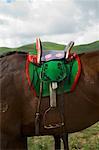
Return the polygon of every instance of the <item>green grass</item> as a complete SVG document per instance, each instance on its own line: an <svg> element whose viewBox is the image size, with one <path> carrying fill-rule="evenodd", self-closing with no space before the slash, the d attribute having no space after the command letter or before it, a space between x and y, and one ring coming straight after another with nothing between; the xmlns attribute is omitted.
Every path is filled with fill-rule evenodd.
<svg viewBox="0 0 99 150"><path fill-rule="evenodd" d="M99 50L99 41L94 42L89 44L79 45L73 47L72 51L74 51L78 53L88 52L91 51L95 51ZM24 52L32 51L36 48L34 48L35 43L33 44L24 45L20 47L14 48L0 47L0 53L11 51L26 51ZM55 43L49 42L42 42L42 46L45 51L46 49L49 50L64 50L65 46L65 45Z"/></svg>
<svg viewBox="0 0 99 150"><path fill-rule="evenodd" d="M69 137L69 144L70 150L99 150L99 122L94 125L80 132L70 134ZM43 136L45 137L41 136L43 137L39 136L41 137L34 137L28 138L28 150L54 150L54 141L53 137L49 136ZM63 148L63 144L61 144L62 146L62 150Z"/></svg>
<svg viewBox="0 0 99 150"><path fill-rule="evenodd" d="M91 127L87 129L82 131L82 132L75 133L70 135L69 139L70 141L70 149L73 150L77 149L86 150L99 150L99 123L97 123Z"/></svg>
<svg viewBox="0 0 99 150"><path fill-rule="evenodd" d="M43 42L42 44L44 49L51 50L63 50L65 47L65 45L53 43L51 42Z"/></svg>
<svg viewBox="0 0 99 150"><path fill-rule="evenodd" d="M91 44L80 45L73 47L73 51L77 52L78 53L88 52L91 51L89 52L93 51L97 51L98 50L99 52L99 41L95 41L97 42L89 43Z"/></svg>

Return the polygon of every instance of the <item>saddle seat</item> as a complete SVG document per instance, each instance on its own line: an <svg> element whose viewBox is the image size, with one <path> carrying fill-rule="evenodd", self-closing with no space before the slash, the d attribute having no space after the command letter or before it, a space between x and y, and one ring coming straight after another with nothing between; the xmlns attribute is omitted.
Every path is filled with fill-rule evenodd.
<svg viewBox="0 0 99 150"><path fill-rule="evenodd" d="M43 63L44 62L50 61L53 60L58 60L66 58L67 60L70 54L70 51L74 44L74 42L72 41L66 46L64 50L42 50L42 46L41 42L39 38L37 38L36 41L36 49L37 53L35 56L32 51L32 55L30 51L29 60L29 61L35 63L37 65L39 65Z"/></svg>
<svg viewBox="0 0 99 150"><path fill-rule="evenodd" d="M57 50L45 50L47 51L43 50L42 49L42 53L41 62L44 62L52 60L63 59L65 57L65 53L62 49L61 51Z"/></svg>

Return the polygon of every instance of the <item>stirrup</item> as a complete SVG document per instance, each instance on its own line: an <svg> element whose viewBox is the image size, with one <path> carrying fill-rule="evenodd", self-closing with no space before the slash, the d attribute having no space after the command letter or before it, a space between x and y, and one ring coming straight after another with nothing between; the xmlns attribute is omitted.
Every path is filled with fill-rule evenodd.
<svg viewBox="0 0 99 150"><path fill-rule="evenodd" d="M50 129L61 128L63 125L64 127L64 119L61 113L58 109L57 107L49 107L45 112L43 118L43 122L45 130L46 129Z"/></svg>

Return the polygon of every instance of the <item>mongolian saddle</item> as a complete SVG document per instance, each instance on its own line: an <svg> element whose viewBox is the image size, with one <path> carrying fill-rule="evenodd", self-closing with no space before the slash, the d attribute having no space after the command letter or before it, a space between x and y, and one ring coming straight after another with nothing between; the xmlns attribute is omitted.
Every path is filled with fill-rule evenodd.
<svg viewBox="0 0 99 150"><path fill-rule="evenodd" d="M74 42L72 41L67 45L64 51L62 49L61 51L57 50L42 50L42 46L41 42L39 38L37 38L36 41L36 48L37 54L35 55L30 53L28 56L28 60L34 64L35 64L34 68L36 68L33 70L36 70L37 72L37 68L38 66L38 70L41 70L39 71L38 72L38 76L41 75L41 80L49 84L50 99L50 103L51 107L56 107L56 90L58 87L58 83L64 79L67 75L65 74L67 74L66 69L64 65L64 60L66 64L66 60L67 62L70 55L70 51L74 44ZM44 91L43 94L43 95L47 96L49 94L44 94ZM41 94L40 93L40 92L40 91L36 93L38 93L37 95ZM45 92L45 93L49 93L47 92ZM33 66L31 67L33 68ZM32 71L34 72L36 71L34 71Z"/></svg>
<svg viewBox="0 0 99 150"><path fill-rule="evenodd" d="M40 107L40 102L42 97L49 96L50 98L50 104L49 109L46 110L43 118L44 126L44 127L48 129L53 128L59 127L64 125L64 121L62 113L59 113L56 108L57 108L57 103L56 98L57 100L57 94L60 94L64 92L68 92L73 91L73 90L80 75L80 61L78 57L79 56L74 53L72 55L70 52L74 44L74 42L72 41L65 47L64 51L62 50L42 50L42 46L41 42L39 38L37 38L36 41L35 50L36 48L36 54L33 54L33 52L30 52L27 57L26 68L26 74L28 81L28 82L32 89L34 95L39 97L37 110L35 122L36 122L36 128L38 131L37 127L38 122ZM55 115L56 113L57 118L55 122L54 121L52 122L48 121L52 114Z"/></svg>
<svg viewBox="0 0 99 150"><path fill-rule="evenodd" d="M43 62L45 62L53 60L68 59L70 54L70 52L74 44L74 42L72 41L66 46L64 50L42 50L42 46L41 42L39 38L37 38L36 41L36 48L37 54L36 55L32 54L34 55L28 55L32 58L29 58L29 60L37 65L39 65Z"/></svg>

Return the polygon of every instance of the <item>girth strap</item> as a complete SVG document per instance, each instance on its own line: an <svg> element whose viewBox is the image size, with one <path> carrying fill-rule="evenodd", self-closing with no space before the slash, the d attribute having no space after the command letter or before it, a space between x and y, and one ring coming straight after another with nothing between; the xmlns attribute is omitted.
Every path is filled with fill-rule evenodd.
<svg viewBox="0 0 99 150"><path fill-rule="evenodd" d="M39 132L40 127L38 126L40 126L39 121L40 123L40 107L42 95L42 88L43 84L41 80L40 87L40 94L38 99L37 108L35 119L35 135L39 135L40 131ZM41 73L40 76L41 78Z"/></svg>
<svg viewBox="0 0 99 150"><path fill-rule="evenodd" d="M58 85L57 87L57 82L53 82L49 84L50 94L50 107L56 107L56 92Z"/></svg>

